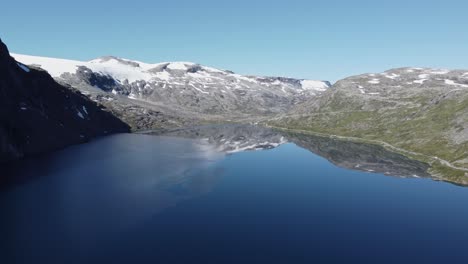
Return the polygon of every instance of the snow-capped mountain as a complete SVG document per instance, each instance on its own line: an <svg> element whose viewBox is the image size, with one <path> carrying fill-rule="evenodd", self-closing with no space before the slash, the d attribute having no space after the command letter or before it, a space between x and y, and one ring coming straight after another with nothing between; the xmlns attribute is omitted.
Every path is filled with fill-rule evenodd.
<svg viewBox="0 0 468 264"><path fill-rule="evenodd" d="M189 62L169 62L152 64L124 59L111 56L101 57L87 62L13 54L17 60L27 65L34 65L47 71L57 80L77 88L86 94L100 92L114 94L118 98L126 97L135 100L157 105L162 105L176 111L213 115L236 117L258 116L285 112L294 105L321 93L331 86L328 82L277 77L264 77L239 75L227 70L221 70Z"/></svg>

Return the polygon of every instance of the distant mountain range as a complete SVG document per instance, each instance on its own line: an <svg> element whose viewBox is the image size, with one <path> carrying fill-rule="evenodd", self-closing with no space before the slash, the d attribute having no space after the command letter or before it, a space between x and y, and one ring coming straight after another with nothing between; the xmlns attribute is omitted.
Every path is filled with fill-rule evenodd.
<svg viewBox="0 0 468 264"><path fill-rule="evenodd" d="M86 62L12 54L16 60L28 65L41 68L49 72L57 81L79 89L85 94L94 96L99 95L103 98L99 101L106 104L111 108L117 108L121 106L112 106L108 101L117 101L152 109L161 113L171 113L167 120L179 119L184 120L202 119L211 120L243 120L284 113L294 106L322 93L331 86L329 82L276 77L243 76L227 70L221 70L189 62L168 62L152 64L109 56L99 58ZM133 125L137 129L154 128L154 119L153 122L138 123ZM118 110L114 112L123 112Z"/></svg>

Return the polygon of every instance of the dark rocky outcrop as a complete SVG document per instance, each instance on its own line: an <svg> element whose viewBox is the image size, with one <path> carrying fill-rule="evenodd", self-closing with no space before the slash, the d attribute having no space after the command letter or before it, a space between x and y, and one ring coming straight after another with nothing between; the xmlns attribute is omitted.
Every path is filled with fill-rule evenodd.
<svg viewBox="0 0 468 264"><path fill-rule="evenodd" d="M89 99L76 90L59 84L45 71L28 67L15 61L10 55L6 46L0 39L0 163L25 156L37 154L62 148L74 144L85 142L92 138L112 133L129 131L129 127L102 107Z"/></svg>

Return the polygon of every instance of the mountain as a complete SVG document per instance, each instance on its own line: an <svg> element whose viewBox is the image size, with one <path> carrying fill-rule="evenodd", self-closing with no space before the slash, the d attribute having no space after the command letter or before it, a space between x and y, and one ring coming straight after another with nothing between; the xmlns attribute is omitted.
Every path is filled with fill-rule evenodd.
<svg viewBox="0 0 468 264"><path fill-rule="evenodd" d="M25 64L40 67L47 71L59 82L75 87L94 100L104 104L111 109L115 109L114 113L137 129L153 129L159 127L175 127L185 124L201 123L216 120L250 120L285 112L292 108L296 104L301 103L322 93L331 85L327 82L277 77L244 76L225 70L221 70L189 62L170 62L151 64L109 56L99 58L86 62L13 54L15 58ZM139 118L148 118L147 109L159 114L160 120L153 118L140 123ZM134 109L139 110L127 117ZM121 110L123 104L128 107Z"/></svg>
<svg viewBox="0 0 468 264"><path fill-rule="evenodd" d="M432 167L432 174L454 182L467 182L468 169L468 70L445 70L425 68L399 68L376 74L366 74L350 77L339 81L326 91L313 99L297 105L286 114L280 115L269 121L270 125L287 128L355 138L383 145L417 159L430 163Z"/></svg>
<svg viewBox="0 0 468 264"><path fill-rule="evenodd" d="M11 57L5 44L0 39L0 163L21 157L36 154L61 148L74 144L85 142L92 138L112 133L129 131L129 127L100 106L86 97L76 90L60 85L45 71L30 67L16 61Z"/></svg>

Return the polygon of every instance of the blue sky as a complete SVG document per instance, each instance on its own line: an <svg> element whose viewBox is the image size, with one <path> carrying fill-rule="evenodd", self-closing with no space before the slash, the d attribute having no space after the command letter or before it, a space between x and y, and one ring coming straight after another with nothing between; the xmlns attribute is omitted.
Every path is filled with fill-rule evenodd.
<svg viewBox="0 0 468 264"><path fill-rule="evenodd" d="M254 0L220 1L211 0L185 1L180 0L150 1L96 1L85 0L75 1L36 1L3 1L0 19L0 36L12 51L19 53L83 60L88 60L104 55L111 55L148 62L175 61L191 61L244 74L266 75L329 80L334 81L350 75L368 72L379 72L393 67L419 66L468 69L468 1L411 1L407 0L365 1L361 0L347 1L328 0L318 1L258 1Z"/></svg>

